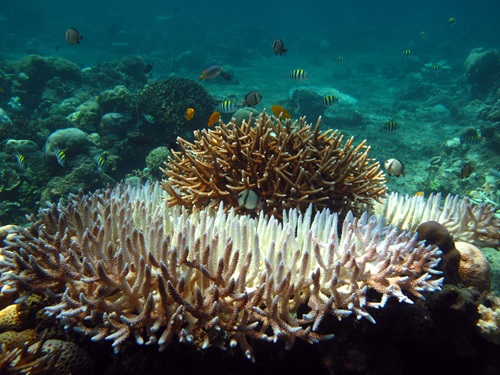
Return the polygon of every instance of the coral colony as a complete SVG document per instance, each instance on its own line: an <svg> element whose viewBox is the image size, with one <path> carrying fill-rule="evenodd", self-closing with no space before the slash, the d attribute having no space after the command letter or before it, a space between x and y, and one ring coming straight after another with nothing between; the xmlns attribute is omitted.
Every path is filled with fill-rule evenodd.
<svg viewBox="0 0 500 375"><path fill-rule="evenodd" d="M239 348L253 362L255 341L282 342L288 349L299 339L311 343L332 339L336 333L322 326L325 317L366 319L375 323L369 309L384 307L390 297L406 303L441 288L443 280L438 267L442 254L439 248L416 241L414 224L426 220L442 220L455 236L498 244L499 221L488 206L479 206L450 196L441 207L438 197L414 200L393 195L384 203L385 184L378 165L367 157L368 150L363 141L357 148L333 131L324 133L301 120L292 124L263 113L252 127L250 122L222 124L209 131L196 132L195 143L178 140L182 150L174 154L163 170L167 178L162 182L135 186L124 184L90 194L71 195L67 204L61 202L42 209L27 228L15 228L16 234L5 240L0 266L3 293L13 292L45 293L48 297L46 313L56 319L64 329L76 331L96 341L109 340L117 353L135 341L139 344L155 344L162 350L175 340L199 347ZM370 216L370 211L394 214L387 223L383 217Z"/></svg>
<svg viewBox="0 0 500 375"><path fill-rule="evenodd" d="M122 350L131 339L139 343L156 343L162 351L173 339L192 343L202 348L212 345L227 347L239 346L248 358L254 360L250 339L281 341L290 347L297 338L312 343L331 338L333 334L317 334L323 317L330 314L340 319L351 315L373 321L367 307L381 308L391 296L402 302L413 303L408 296L422 297L422 292L438 290L441 284L440 272L435 270L441 254L439 249L426 247L411 234L386 225L365 213L358 219L349 213L343 223L338 223L338 215L325 210L312 214L312 207L302 214L295 209L285 210L282 221L262 215L257 218L225 211L221 204L217 210L195 209L191 212L179 206L168 208L157 184L134 188L121 185L113 189L90 195L73 196L67 206L59 204L40 211L40 217L27 229L20 229L20 233L4 250L2 283L10 288L35 292L51 291L53 301L46 311L57 317L66 329L73 329L97 340L111 340L116 351ZM379 291L379 298L375 300L366 298L370 288ZM298 308L303 305L309 306L306 314L298 315Z"/></svg>
<svg viewBox="0 0 500 375"><path fill-rule="evenodd" d="M213 130L195 131L195 143L190 143L182 139L177 139L181 149L165 164L163 188L169 193L169 205L205 207L217 207L221 201L226 209L233 207L239 212L249 212L238 201L238 195L250 191L255 193L257 202L250 213L257 214L261 211L279 218L283 210L293 208L305 211L310 204L317 210L325 207L344 215L350 210L358 214L360 204L372 205L386 193L385 177L378 163L368 157L369 148L364 141L357 146L353 146L353 138L348 139L342 146L343 136L337 131L320 131L321 117L314 128L302 118L293 122L270 117L264 111L253 124L252 118L239 125L234 121L226 125L222 124Z"/></svg>

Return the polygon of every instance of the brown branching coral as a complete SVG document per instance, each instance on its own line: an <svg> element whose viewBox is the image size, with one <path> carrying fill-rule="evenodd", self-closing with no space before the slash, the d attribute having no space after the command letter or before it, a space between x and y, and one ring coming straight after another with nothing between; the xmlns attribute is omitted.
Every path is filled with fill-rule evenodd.
<svg viewBox="0 0 500 375"><path fill-rule="evenodd" d="M226 209L235 208L237 212L244 211L244 205L238 203L238 194L253 191L259 199L254 213L264 212L279 217L284 209L297 208L303 213L311 203L316 211L326 207L342 215L351 210L358 214L358 205L362 203L370 206L386 193L385 177L377 162L368 157L370 147L363 141L357 146L353 146L353 137L343 143L344 136L336 130L320 131L321 117L314 127L302 118L293 122L269 116L264 111L253 124L252 118L239 125L235 122L220 125L211 130L196 131L194 144L178 137L180 152L173 152L173 156L165 163L163 188L169 193L169 204L200 207L217 207L221 201Z"/></svg>
<svg viewBox="0 0 500 375"><path fill-rule="evenodd" d="M96 340L110 340L116 351L122 350L133 340L140 344L157 344L161 351L175 339L204 348L212 345L224 348L239 346L249 359L253 359L253 340L282 341L288 348L298 339L313 343L334 337L324 328L318 333L324 317L333 316L340 319L351 315L374 322L369 309L383 307L392 296L401 302L412 303L410 297L423 298L422 293L438 290L442 282L436 269L441 252L416 241L416 236L385 225L365 213L358 219L349 213L341 223L338 216L325 209L313 214L312 207L302 214L296 209L285 210L282 221L260 214L258 218L236 214L234 210L225 211L222 204L216 209L194 209L189 211L179 205L169 209L163 192L158 185L133 188L120 185L112 190L70 197L68 205L54 204L43 210L27 229L19 229L19 234L2 249L3 259L0 263L0 284L17 291L49 292L52 300L46 311L56 317L64 329L72 329Z"/></svg>

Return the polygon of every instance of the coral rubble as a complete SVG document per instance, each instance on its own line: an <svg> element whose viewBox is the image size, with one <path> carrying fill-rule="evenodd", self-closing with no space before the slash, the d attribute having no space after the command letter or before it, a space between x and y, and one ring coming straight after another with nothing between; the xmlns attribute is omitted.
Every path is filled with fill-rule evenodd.
<svg viewBox="0 0 500 375"><path fill-rule="evenodd" d="M140 344L157 344L161 351L175 339L203 348L213 345L224 348L239 346L249 360L254 358L252 344L253 340L280 341L290 348L298 338L310 343L332 338L333 333L320 328L323 318L353 316L375 322L369 310L383 307L392 296L401 302L413 303L410 297L423 298L422 293L439 290L442 281L436 268L441 256L440 250L417 241L414 234L385 226L384 222L364 214L358 219L349 213L341 224L338 215L324 209L314 214L311 206L304 214L293 208L283 212L283 221L261 214L257 219L220 207L188 210L180 206L169 208L163 190L157 184L135 187L124 185L87 195L71 196L66 206L61 203L40 210L38 218L31 217L31 226L18 229L18 234L6 242L0 263L0 284L9 290L50 293L47 312L58 319L62 327L80 332L95 341L110 340L118 352L133 340Z"/></svg>

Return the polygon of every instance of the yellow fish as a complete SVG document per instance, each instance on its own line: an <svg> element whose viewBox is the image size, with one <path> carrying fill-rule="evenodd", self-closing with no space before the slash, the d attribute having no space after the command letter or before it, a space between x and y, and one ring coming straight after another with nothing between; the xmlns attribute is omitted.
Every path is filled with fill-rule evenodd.
<svg viewBox="0 0 500 375"><path fill-rule="evenodd" d="M213 112L208 121L208 125L209 127L213 125L219 120L220 116L220 112L216 111L214 112Z"/></svg>
<svg viewBox="0 0 500 375"><path fill-rule="evenodd" d="M292 118L292 117L287 110L283 107L279 105L273 105L272 107L271 105L271 110L275 116L280 116L280 114L281 114L283 118L287 118L288 119Z"/></svg>
<svg viewBox="0 0 500 375"><path fill-rule="evenodd" d="M186 116L185 116L187 121L189 121L193 118L194 114L194 112L195 112L193 108L188 108L186 111Z"/></svg>

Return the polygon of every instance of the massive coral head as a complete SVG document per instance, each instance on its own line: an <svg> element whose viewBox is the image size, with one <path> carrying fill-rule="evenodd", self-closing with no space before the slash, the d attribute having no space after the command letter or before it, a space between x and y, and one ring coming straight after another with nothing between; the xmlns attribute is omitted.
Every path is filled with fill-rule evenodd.
<svg viewBox="0 0 500 375"><path fill-rule="evenodd" d="M261 211L279 218L283 209L296 208L303 212L312 204L315 210L329 208L343 215L351 210L357 213L361 204L371 205L386 193L385 177L380 168L379 163L368 157L370 147L365 144L365 140L355 147L353 137L344 142L344 136L336 130L320 131L321 117L314 126L307 123L304 117L294 121L268 116L264 110L254 123L251 117L240 125L234 120L226 124L221 123L213 129L205 129L194 132L194 144L178 137L179 151L175 151L162 170L166 177L162 185L169 195L169 205L205 207L209 206L216 207L222 202L227 209L234 208L238 212L253 213L257 214ZM245 198L249 196L257 201L248 205Z"/></svg>

